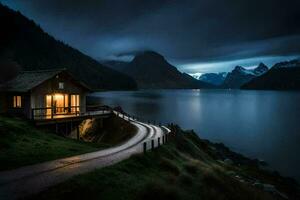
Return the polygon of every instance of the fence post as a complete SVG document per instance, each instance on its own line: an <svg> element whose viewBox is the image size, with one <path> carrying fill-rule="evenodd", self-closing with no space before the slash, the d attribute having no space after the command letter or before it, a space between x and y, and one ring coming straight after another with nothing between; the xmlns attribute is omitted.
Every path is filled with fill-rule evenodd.
<svg viewBox="0 0 300 200"><path fill-rule="evenodd" d="M154 150L154 140L151 140L151 149Z"/></svg>
<svg viewBox="0 0 300 200"><path fill-rule="evenodd" d="M144 155L146 153L147 149L147 142L144 142L143 145L143 149Z"/></svg>

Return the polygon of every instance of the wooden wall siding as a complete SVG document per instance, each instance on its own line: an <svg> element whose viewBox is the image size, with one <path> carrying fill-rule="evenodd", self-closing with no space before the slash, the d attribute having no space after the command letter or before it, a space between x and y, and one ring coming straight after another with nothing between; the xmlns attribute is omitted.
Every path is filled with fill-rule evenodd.
<svg viewBox="0 0 300 200"><path fill-rule="evenodd" d="M85 89L75 82L70 76L65 73L62 72L62 73L58 75L58 78L55 77L51 79L46 81L38 86L32 90L32 94L36 94L34 93L41 94L60 93L70 93L68 94L75 93L80 94L86 91L85 90ZM64 82L64 89L59 89L59 82Z"/></svg>
<svg viewBox="0 0 300 200"><path fill-rule="evenodd" d="M0 109L7 113L15 115L30 117L30 111L28 114L28 112L30 109L30 97L29 93L23 93L7 92L9 93L5 93L1 94L4 95L1 99L1 104L3 104L3 108ZM13 105L14 96L21 96L21 107L19 108L14 108Z"/></svg>
<svg viewBox="0 0 300 200"><path fill-rule="evenodd" d="M0 113L6 113L7 112L7 108L8 108L6 97L7 99L7 94L5 93L0 93Z"/></svg>
<svg viewBox="0 0 300 200"><path fill-rule="evenodd" d="M86 89L84 88L76 82L67 74L63 72L56 77L55 77L41 84L35 88L31 91L31 107L34 108L39 108L46 107L45 96L48 94L59 93L72 94L76 94L80 95L80 107L82 107L82 112L85 112L86 108L85 109L86 103ZM64 83L64 89L59 89L59 85L60 81Z"/></svg>
<svg viewBox="0 0 300 200"><path fill-rule="evenodd" d="M22 106L24 113L25 116L29 118L31 118L31 108L30 99L30 95L31 94L27 93L22 96L23 103L22 101Z"/></svg>
<svg viewBox="0 0 300 200"><path fill-rule="evenodd" d="M81 112L85 113L86 111L86 99L87 93L82 93L82 95L80 97L80 102Z"/></svg>

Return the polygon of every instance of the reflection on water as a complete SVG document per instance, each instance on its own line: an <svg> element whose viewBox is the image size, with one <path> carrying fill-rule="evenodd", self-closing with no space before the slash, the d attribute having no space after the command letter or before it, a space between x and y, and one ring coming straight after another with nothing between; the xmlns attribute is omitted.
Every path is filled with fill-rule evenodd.
<svg viewBox="0 0 300 200"><path fill-rule="evenodd" d="M300 171L296 171L300 166L300 156L296 155L300 152L300 92L253 91L227 90L145 90L147 91L127 92L108 92L96 93L92 96L98 96L101 103L113 106L121 106L126 112L148 120L154 120L166 123L177 123L185 129L194 129L201 137L217 142L222 142L234 150L255 158L264 159L273 167L286 175L293 176L300 180Z"/></svg>

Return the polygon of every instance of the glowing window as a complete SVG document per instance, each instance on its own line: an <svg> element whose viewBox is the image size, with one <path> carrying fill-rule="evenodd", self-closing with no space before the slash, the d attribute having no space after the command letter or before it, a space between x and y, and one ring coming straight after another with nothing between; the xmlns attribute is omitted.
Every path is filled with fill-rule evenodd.
<svg viewBox="0 0 300 200"><path fill-rule="evenodd" d="M16 108L21 108L22 105L21 100L21 96L14 96L13 99L13 107Z"/></svg>
<svg viewBox="0 0 300 200"><path fill-rule="evenodd" d="M71 95L71 108L72 112L77 111L81 110L79 109L80 103L80 96L78 95Z"/></svg>

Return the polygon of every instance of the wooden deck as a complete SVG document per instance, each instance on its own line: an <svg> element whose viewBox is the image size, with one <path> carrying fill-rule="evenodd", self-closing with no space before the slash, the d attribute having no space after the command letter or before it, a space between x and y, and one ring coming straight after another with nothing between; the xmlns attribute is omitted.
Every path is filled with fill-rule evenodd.
<svg viewBox="0 0 300 200"><path fill-rule="evenodd" d="M52 115L47 114L47 108L37 108L33 109L32 114L32 119L36 125L41 125L52 124L70 122L83 121L81 120L92 118L105 118L109 117L113 114L113 110L110 108L106 106L102 106L100 107L96 107L88 108L88 111L84 112L79 112L79 108L77 112L76 108L76 112L72 112L60 114L50 114ZM40 114L42 113L46 113L46 114ZM40 111L45 110L42 112Z"/></svg>

